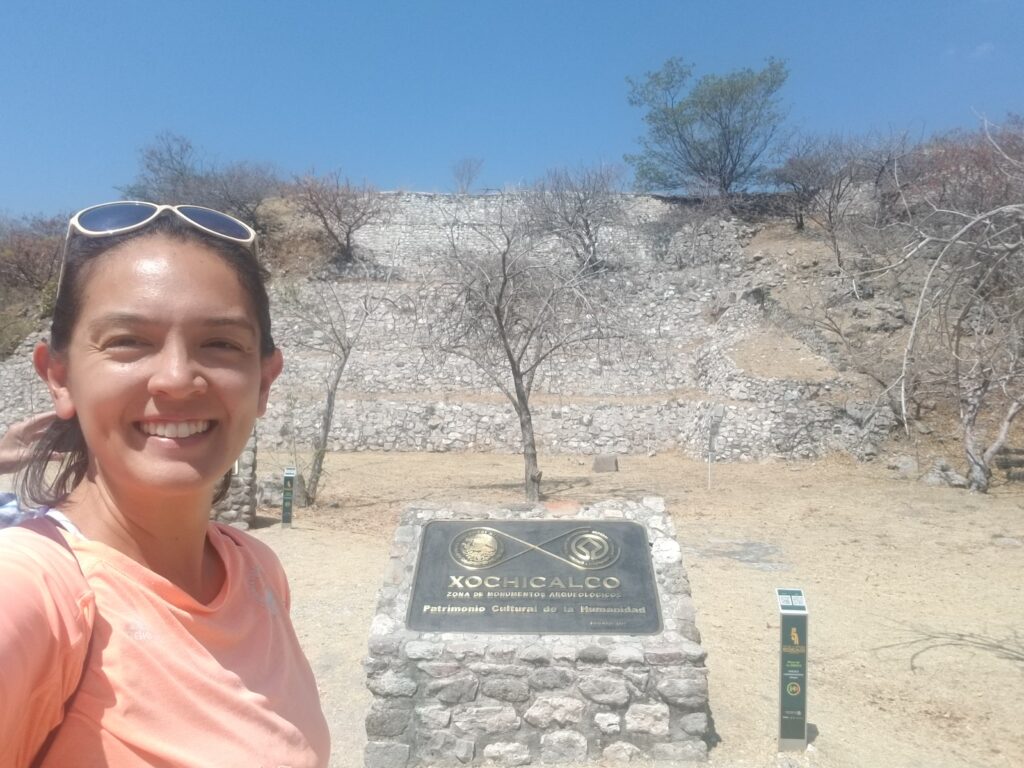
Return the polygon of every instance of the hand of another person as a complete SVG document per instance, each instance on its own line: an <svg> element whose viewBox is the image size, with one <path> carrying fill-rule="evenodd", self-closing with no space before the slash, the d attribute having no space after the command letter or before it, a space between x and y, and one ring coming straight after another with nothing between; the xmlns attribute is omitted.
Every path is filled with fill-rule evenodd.
<svg viewBox="0 0 1024 768"><path fill-rule="evenodd" d="M0 473L12 473L22 468L29 459L31 454L31 445L47 428L57 417L56 412L50 411L34 415L26 419L10 425L7 430L0 438Z"/></svg>

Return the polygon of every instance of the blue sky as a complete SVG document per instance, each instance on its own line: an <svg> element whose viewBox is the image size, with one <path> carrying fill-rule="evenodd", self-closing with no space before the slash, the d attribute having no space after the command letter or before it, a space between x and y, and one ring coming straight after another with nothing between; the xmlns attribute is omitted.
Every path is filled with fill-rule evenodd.
<svg viewBox="0 0 1024 768"><path fill-rule="evenodd" d="M347 2L173 0L169 2L6 0L0 5L0 212L52 214L111 199L135 174L138 150L163 130L186 135L214 162L246 160L274 163L284 175L336 169L384 189L445 190L452 188L451 164L463 157L484 159L479 185L493 187L535 179L548 168L620 162L642 133L641 111L628 106L626 76L639 77L673 55L691 61L699 74L761 66L769 55L787 60L791 76L783 91L792 126L813 132L907 131L918 137L949 128L977 126L977 113L998 121L1008 112L1024 112L1024 0L809 1L649 0L426 0Z"/></svg>

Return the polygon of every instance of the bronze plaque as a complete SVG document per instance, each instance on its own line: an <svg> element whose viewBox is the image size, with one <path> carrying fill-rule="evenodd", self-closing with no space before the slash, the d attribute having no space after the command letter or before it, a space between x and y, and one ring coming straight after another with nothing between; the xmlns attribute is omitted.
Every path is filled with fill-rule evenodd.
<svg viewBox="0 0 1024 768"><path fill-rule="evenodd" d="M622 521L570 520L536 520L488 521L431 521L424 528L406 623L410 629L434 632L549 634L654 634L661 631L661 619L651 556L645 529L637 523Z"/></svg>

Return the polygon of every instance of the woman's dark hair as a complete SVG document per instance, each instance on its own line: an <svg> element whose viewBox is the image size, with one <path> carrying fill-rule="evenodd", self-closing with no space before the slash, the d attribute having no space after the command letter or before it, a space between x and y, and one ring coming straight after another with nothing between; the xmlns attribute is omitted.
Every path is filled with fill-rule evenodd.
<svg viewBox="0 0 1024 768"><path fill-rule="evenodd" d="M248 247L203 232L168 212L138 230L104 237L86 237L72 233L65 245L63 276L54 304L49 343L51 353L65 353L80 314L85 282L97 257L133 240L158 234L182 241L198 243L214 251L233 269L250 301L259 327L260 352L263 357L271 355L276 348L272 335L269 302L265 284L268 274ZM88 450L77 417L67 420L56 419L34 444L29 462L18 478L18 495L26 504L53 507L63 502L84 478L88 467ZM231 477L230 469L215 493L214 504L226 495ZM52 473L50 464L57 464L56 474ZM52 460L55 454L60 456L60 460Z"/></svg>

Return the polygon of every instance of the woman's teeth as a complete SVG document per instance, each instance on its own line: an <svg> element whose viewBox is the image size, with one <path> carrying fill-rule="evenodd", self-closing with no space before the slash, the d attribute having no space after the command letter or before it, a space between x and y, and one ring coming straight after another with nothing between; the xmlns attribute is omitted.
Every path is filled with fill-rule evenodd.
<svg viewBox="0 0 1024 768"><path fill-rule="evenodd" d="M145 434L168 438L185 438L209 430L211 421L206 420L199 421L179 422L141 422L141 429Z"/></svg>

